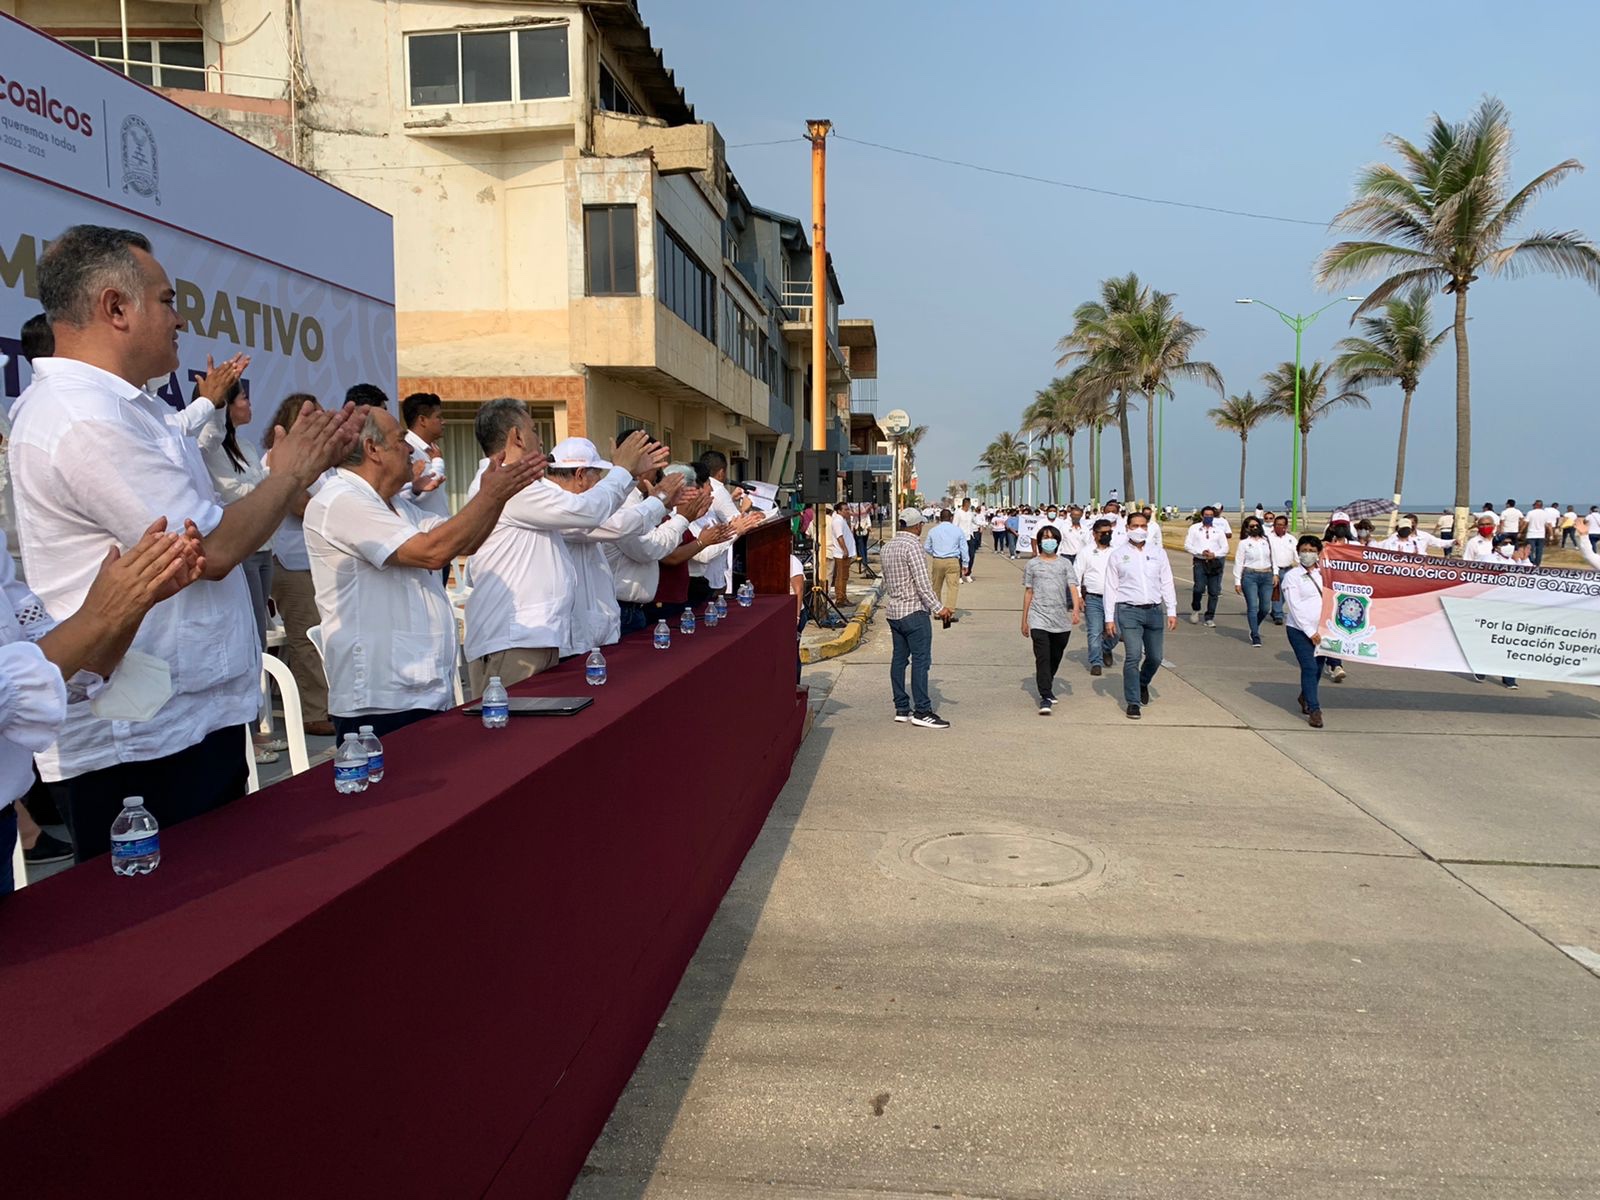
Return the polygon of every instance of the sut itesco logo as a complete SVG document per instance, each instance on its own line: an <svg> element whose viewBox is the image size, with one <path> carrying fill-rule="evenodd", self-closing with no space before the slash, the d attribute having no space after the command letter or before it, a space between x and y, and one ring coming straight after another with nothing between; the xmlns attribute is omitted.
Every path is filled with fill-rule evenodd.
<svg viewBox="0 0 1600 1200"><path fill-rule="evenodd" d="M1371 621L1371 588L1352 584L1339 587L1335 592L1333 606L1327 629L1319 648L1324 653L1374 659L1378 657L1377 631Z"/></svg>
<svg viewBox="0 0 1600 1200"><path fill-rule="evenodd" d="M129 115L122 122L120 140L124 192L133 192L160 205L158 150L155 135L145 120L137 115Z"/></svg>

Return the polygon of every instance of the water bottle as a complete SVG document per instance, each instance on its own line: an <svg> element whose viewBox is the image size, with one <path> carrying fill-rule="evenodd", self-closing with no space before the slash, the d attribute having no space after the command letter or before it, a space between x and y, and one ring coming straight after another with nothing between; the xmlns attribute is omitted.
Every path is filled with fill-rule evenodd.
<svg viewBox="0 0 1600 1200"><path fill-rule="evenodd" d="M509 724L509 698L499 676L491 676L485 688L481 700L483 725L489 729L503 729Z"/></svg>
<svg viewBox="0 0 1600 1200"><path fill-rule="evenodd" d="M669 649L671 642L670 629L665 619L660 619L655 627L653 635L653 643L656 650L661 651Z"/></svg>
<svg viewBox="0 0 1600 1200"><path fill-rule="evenodd" d="M692 607L687 607L683 610L680 622L680 632L685 635L694 635L696 626L696 619Z"/></svg>
<svg viewBox="0 0 1600 1200"><path fill-rule="evenodd" d="M737 598L740 607L748 608L752 606L754 597L754 591L753 584L748 580L739 587Z"/></svg>
<svg viewBox="0 0 1600 1200"><path fill-rule="evenodd" d="M718 619L720 620L726 617L728 612L727 598L725 593L719 592L715 599L716 611Z"/></svg>
<svg viewBox="0 0 1600 1200"><path fill-rule="evenodd" d="M382 743L375 734L372 725L363 725L359 727L361 744L367 753L367 780L369 784L380 783L384 774L384 760Z"/></svg>
<svg viewBox="0 0 1600 1200"><path fill-rule="evenodd" d="M704 623L707 628L712 628L717 625L719 618L718 608L715 602L707 602L704 619Z"/></svg>
<svg viewBox="0 0 1600 1200"><path fill-rule="evenodd" d="M600 649L596 646L587 656L585 668L586 672L586 681L589 686L604 686L607 682L607 662Z"/></svg>
<svg viewBox="0 0 1600 1200"><path fill-rule="evenodd" d="M144 807L142 797L128 797L123 800L123 808L113 823L110 833L112 866L116 874L126 876L149 874L158 866L161 858L159 846L159 825L151 813Z"/></svg>
<svg viewBox="0 0 1600 1200"><path fill-rule="evenodd" d="M369 780L367 751L358 732L345 733L334 760L336 791L342 794L358 793L367 790Z"/></svg>

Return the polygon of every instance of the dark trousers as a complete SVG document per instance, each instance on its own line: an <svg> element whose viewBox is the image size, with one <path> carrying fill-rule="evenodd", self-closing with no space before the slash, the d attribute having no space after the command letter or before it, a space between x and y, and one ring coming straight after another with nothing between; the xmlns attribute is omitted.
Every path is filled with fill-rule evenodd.
<svg viewBox="0 0 1600 1200"><path fill-rule="evenodd" d="M1569 546L1575 549L1577 548L1577 533L1575 525L1574 527L1567 527L1562 529L1562 535L1560 544L1563 549Z"/></svg>
<svg viewBox="0 0 1600 1200"><path fill-rule="evenodd" d="M15 804L7 804L4 808L0 808L0 897L10 894L14 889L13 866L18 826Z"/></svg>
<svg viewBox="0 0 1600 1200"><path fill-rule="evenodd" d="M378 713L347 717L330 716L335 728L336 745L342 743L346 733L358 733L361 725L372 725L374 735L381 739L394 731L428 718L439 715L438 710L416 709L396 712Z"/></svg>
<svg viewBox="0 0 1600 1200"><path fill-rule="evenodd" d="M1545 543L1545 538L1528 538L1527 543L1529 550L1528 560L1536 567L1542 565Z"/></svg>
<svg viewBox="0 0 1600 1200"><path fill-rule="evenodd" d="M1130 705L1141 703L1141 688L1147 688L1159 669L1163 657L1166 620L1163 606L1159 604L1144 606L1119 603L1116 607L1114 621L1118 635L1125 648L1123 667L1124 701Z"/></svg>
<svg viewBox="0 0 1600 1200"><path fill-rule="evenodd" d="M969 566L967 571L968 577L972 576L976 561L982 545L982 530L975 530L968 539L968 558Z"/></svg>
<svg viewBox="0 0 1600 1200"><path fill-rule="evenodd" d="M1071 631L1057 632L1033 629L1030 633L1035 663L1036 683L1041 699L1053 696L1053 681L1067 647Z"/></svg>
<svg viewBox="0 0 1600 1200"><path fill-rule="evenodd" d="M1207 560L1196 557L1193 561L1193 586L1191 611L1200 611L1202 594L1206 595L1207 599L1204 616L1207 621L1214 618L1220 594L1222 575L1222 563L1220 559Z"/></svg>
<svg viewBox="0 0 1600 1200"><path fill-rule="evenodd" d="M207 735L199 743L157 760L117 764L68 779L46 784L71 835L76 863L110 852L110 829L126 797L139 796L163 829L230 803L244 795L249 771L245 762L246 734L244 726L226 726Z"/></svg>
<svg viewBox="0 0 1600 1200"><path fill-rule="evenodd" d="M648 625L645 613L645 606L641 604L632 602L621 602L619 606L620 612L620 637L646 629Z"/></svg>
<svg viewBox="0 0 1600 1200"><path fill-rule="evenodd" d="M712 596L712 587L704 576L691 576L688 591L688 606L699 608ZM846 577L847 579L848 563L846 559Z"/></svg>
<svg viewBox="0 0 1600 1200"><path fill-rule="evenodd" d="M896 714L932 712L928 688L932 641L931 615L924 611L888 621L893 639L890 670L892 693ZM908 662L911 676L911 695L907 695L905 679Z"/></svg>
<svg viewBox="0 0 1600 1200"><path fill-rule="evenodd" d="M1321 672L1321 664L1314 645L1309 636L1293 626L1286 626L1289 643L1299 664L1301 697L1312 712L1320 711L1318 688Z"/></svg>

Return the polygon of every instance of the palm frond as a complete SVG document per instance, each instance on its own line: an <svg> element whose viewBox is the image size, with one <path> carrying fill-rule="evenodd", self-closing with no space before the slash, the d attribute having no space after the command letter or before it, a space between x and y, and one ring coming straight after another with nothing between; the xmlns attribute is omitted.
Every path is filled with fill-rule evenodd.
<svg viewBox="0 0 1600 1200"><path fill-rule="evenodd" d="M1487 266L1493 274L1516 278L1538 271L1550 272L1565 277L1577 278L1600 290L1600 252L1589 238L1577 231L1555 232L1539 231L1520 241L1494 251L1487 260Z"/></svg>

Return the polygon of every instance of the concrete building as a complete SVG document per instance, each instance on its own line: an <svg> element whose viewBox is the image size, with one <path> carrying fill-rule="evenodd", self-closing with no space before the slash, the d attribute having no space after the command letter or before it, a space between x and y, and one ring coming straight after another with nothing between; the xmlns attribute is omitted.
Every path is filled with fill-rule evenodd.
<svg viewBox="0 0 1600 1200"><path fill-rule="evenodd" d="M470 417L480 401L508 394L528 401L547 441L583 434L602 446L632 428L646 428L684 459L715 447L730 455L736 477L793 477L793 448L808 445L811 322L817 318L807 231L799 219L752 205L729 170L716 126L698 119L631 0L544 0L528 4L481 0L203 0L126 0L124 28L117 0L0 0L3 10L129 73L177 101L395 215L398 355L402 392L431 391L445 398L452 487L465 487L477 458ZM851 358L877 357L871 322L849 322L843 343L838 313L843 297L830 263L820 319L827 321L830 445L849 452ZM810 204L801 181L792 202ZM797 143L797 182L806 177Z"/></svg>

